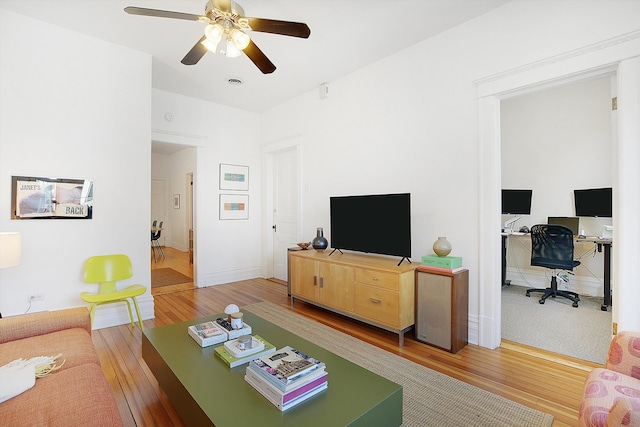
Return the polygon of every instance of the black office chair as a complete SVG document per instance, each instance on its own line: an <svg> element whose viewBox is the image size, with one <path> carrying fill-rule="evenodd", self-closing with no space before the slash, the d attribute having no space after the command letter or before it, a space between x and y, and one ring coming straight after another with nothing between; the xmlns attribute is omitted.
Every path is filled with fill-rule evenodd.
<svg viewBox="0 0 640 427"><path fill-rule="evenodd" d="M578 294L574 292L562 290L558 290L557 281L557 270L562 270L571 271L581 263L574 260L574 241L573 234L570 228L562 225L546 224L539 224L531 227L531 240L532 244L531 259L531 265L545 267L553 270L552 274L550 287L543 289L532 288L526 291L526 296L529 297L531 292L542 292L543 294L538 303L544 304L548 297L562 296L573 301L572 307L577 307L580 299Z"/></svg>

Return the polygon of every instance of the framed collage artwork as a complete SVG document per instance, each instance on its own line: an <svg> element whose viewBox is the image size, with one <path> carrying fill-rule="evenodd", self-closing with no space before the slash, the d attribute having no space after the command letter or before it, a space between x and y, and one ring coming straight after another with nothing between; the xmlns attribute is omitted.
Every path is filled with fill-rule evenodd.
<svg viewBox="0 0 640 427"><path fill-rule="evenodd" d="M245 220L249 218L248 209L249 196L242 194L220 194L220 199L219 203L220 207L219 220Z"/></svg>

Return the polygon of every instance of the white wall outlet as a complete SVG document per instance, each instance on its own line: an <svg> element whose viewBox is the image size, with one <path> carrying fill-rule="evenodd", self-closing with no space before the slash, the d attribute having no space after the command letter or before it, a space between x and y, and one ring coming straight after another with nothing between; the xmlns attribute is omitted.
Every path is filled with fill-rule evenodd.
<svg viewBox="0 0 640 427"><path fill-rule="evenodd" d="M28 301L32 302L33 301L43 301L44 299L44 293L40 293L33 293L28 295Z"/></svg>

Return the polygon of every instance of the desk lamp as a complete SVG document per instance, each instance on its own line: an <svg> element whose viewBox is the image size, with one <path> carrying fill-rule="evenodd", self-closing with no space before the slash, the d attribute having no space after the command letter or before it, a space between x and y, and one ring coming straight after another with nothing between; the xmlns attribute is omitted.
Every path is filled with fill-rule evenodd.
<svg viewBox="0 0 640 427"><path fill-rule="evenodd" d="M21 260L21 237L19 232L0 232L0 268L7 268L19 265ZM0 312L0 318L2 317Z"/></svg>
<svg viewBox="0 0 640 427"><path fill-rule="evenodd" d="M522 216L518 216L509 220L504 223L504 229L503 227L504 232L512 232L514 227L514 225L513 224L523 217Z"/></svg>

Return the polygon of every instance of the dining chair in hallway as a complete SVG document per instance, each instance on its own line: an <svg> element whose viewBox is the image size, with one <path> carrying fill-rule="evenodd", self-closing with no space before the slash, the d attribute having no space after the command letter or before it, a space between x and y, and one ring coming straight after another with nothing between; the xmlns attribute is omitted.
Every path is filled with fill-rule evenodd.
<svg viewBox="0 0 640 427"><path fill-rule="evenodd" d="M159 243L159 238L160 240L163 225L163 221L160 221L159 225L156 229L155 225L152 226L151 241L152 250L154 262L156 262L156 250L160 256L165 259L165 256L161 246Z"/></svg>

